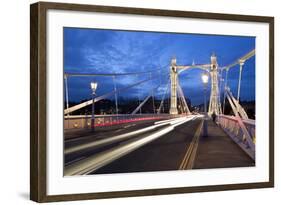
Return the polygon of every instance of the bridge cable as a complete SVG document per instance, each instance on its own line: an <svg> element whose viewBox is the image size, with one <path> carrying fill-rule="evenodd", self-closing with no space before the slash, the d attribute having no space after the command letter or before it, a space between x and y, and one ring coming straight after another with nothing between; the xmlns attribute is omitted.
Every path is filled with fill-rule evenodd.
<svg viewBox="0 0 281 205"><path fill-rule="evenodd" d="M180 95L179 101L180 99L179 103L180 101L180 111L182 115L184 112L184 105L182 100L182 96ZM179 91L178 93L180 94Z"/></svg>
<svg viewBox="0 0 281 205"><path fill-rule="evenodd" d="M245 61L241 61L239 65L240 65L239 74L238 84L237 99L239 103L240 97L240 89L242 77L242 73L244 62Z"/></svg>
<svg viewBox="0 0 281 205"><path fill-rule="evenodd" d="M247 114L243 107L240 104L236 98L235 100L235 98L232 94L229 87L227 89L227 97L228 95L231 100L232 100L235 110L239 115L240 117L241 115L241 118L245 120L249 119Z"/></svg>
<svg viewBox="0 0 281 205"><path fill-rule="evenodd" d="M64 110L64 114L66 114L70 113L74 111L82 108L93 103L93 100L88 100L88 101L81 103L77 105L76 105ZM146 79L130 85L126 87L117 89L116 92L119 92L117 93L124 91L128 89L136 86L143 83L151 80L155 78L149 79L151 78L147 79ZM103 95L99 96L95 98L95 102L97 102L110 96L116 93L114 92L116 91L112 91L110 92L109 92Z"/></svg>
<svg viewBox="0 0 281 205"><path fill-rule="evenodd" d="M146 103L149 98L152 97L153 100L153 96L154 90L157 90L161 85L160 83L159 85L152 89L150 93L138 106L131 114L136 114L140 109L141 111L142 106ZM155 113L155 105L153 106L154 110L154 115Z"/></svg>
<svg viewBox="0 0 281 205"><path fill-rule="evenodd" d="M138 105L139 107L141 102L140 101L140 91L141 91L140 87L137 88L138 94L137 93L138 99ZM142 114L142 111L140 106L139 112L139 114ZM139 76L138 75L137 73L136 76L137 80Z"/></svg>
<svg viewBox="0 0 281 205"><path fill-rule="evenodd" d="M155 108L154 95L154 89L152 89L152 95L151 93L152 97L152 102L153 108L153 112L155 115ZM150 78L152 78L152 73L150 73Z"/></svg>
<svg viewBox="0 0 281 205"><path fill-rule="evenodd" d="M253 150L255 150L255 146L249 131L248 130L243 121L243 117L241 118L239 114L240 111L242 111L236 108L238 107L235 107L235 100L237 103L237 101L233 96L233 98L231 97L232 93L231 93L229 88L227 88L227 95L226 95L229 102L235 115L237 121L243 133L243 141L246 140L248 144L249 147ZM244 110L243 107L242 109Z"/></svg>
<svg viewBox="0 0 281 205"><path fill-rule="evenodd" d="M226 94L226 89L228 85L227 86L228 80L228 76L229 68L227 68L226 71L226 76L224 86L224 92L223 107L223 114L225 114L225 108Z"/></svg>
<svg viewBox="0 0 281 205"><path fill-rule="evenodd" d="M179 99L180 112L183 113L183 109L182 108L184 107L182 103L182 99L181 92L179 90L180 84L179 86L179 82L178 80L177 92Z"/></svg>
<svg viewBox="0 0 281 205"><path fill-rule="evenodd" d="M151 90L151 91L148 95L142 102L140 105L139 103L139 106L130 114L136 114L146 102L147 102L150 97L152 97L153 90L158 89L160 85L157 86Z"/></svg>
<svg viewBox="0 0 281 205"><path fill-rule="evenodd" d="M161 108L163 108L162 111L164 114L164 108L163 103L164 101L169 88L169 78L168 81L166 85L165 93L163 94L162 99L160 103L159 107L157 111L157 114L160 114L161 110Z"/></svg>
<svg viewBox="0 0 281 205"><path fill-rule="evenodd" d="M163 96L158 109L157 110L157 114L160 114L161 110L161 108L163 113L164 113L164 109L163 102L165 97L168 90L168 85L165 91L165 94Z"/></svg>
<svg viewBox="0 0 281 205"><path fill-rule="evenodd" d="M178 89L178 91L180 95L181 111L183 113L184 113L186 108L185 107L185 106L183 102L183 98L181 93Z"/></svg>
<svg viewBox="0 0 281 205"><path fill-rule="evenodd" d="M246 61L255 55L255 49L252 50L248 53L243 56L235 61L235 62L229 65L222 67L222 69L232 68L233 67L239 64L240 64L241 61L245 61L244 62Z"/></svg>
<svg viewBox="0 0 281 205"><path fill-rule="evenodd" d="M116 76L113 76L114 89L115 95L114 93L115 97L115 108L117 116L117 121L118 119L118 112L119 114L118 109L118 98L117 94L118 96L117 89L116 80Z"/></svg>
<svg viewBox="0 0 281 205"><path fill-rule="evenodd" d="M66 73L64 74L68 76L69 77L78 77L95 76L123 76L130 75L143 74L147 74L160 70L160 68L158 69L147 71L142 72L126 73Z"/></svg>
<svg viewBox="0 0 281 205"><path fill-rule="evenodd" d="M64 75L65 83L65 90L66 104L67 110L69 107L69 99L68 86L67 77L68 76Z"/></svg>
<svg viewBox="0 0 281 205"><path fill-rule="evenodd" d="M183 91L181 87L179 81L178 83L178 87L177 88L180 95L180 100L181 98L183 105L184 103L184 107L186 111L186 113L190 113L190 111L186 102Z"/></svg>
<svg viewBox="0 0 281 205"><path fill-rule="evenodd" d="M69 99L68 84L67 77L68 76L64 75L65 83L65 90L66 104L66 108L69 109ZM70 121L69 119L71 119L69 117L69 113L66 115L68 116L67 125L69 129L69 125Z"/></svg>

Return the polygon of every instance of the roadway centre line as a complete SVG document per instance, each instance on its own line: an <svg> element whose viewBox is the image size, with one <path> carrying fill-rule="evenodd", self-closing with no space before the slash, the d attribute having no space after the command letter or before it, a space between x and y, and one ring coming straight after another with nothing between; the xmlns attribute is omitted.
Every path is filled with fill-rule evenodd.
<svg viewBox="0 0 281 205"><path fill-rule="evenodd" d="M83 175L88 174L114 161L125 155L126 155L152 141L172 131L176 127L193 119L191 118L187 118L177 122L177 123L170 124L169 126L164 128L149 135L143 137L139 139L139 138L118 146L102 152L96 155L92 156L80 161L65 167L64 174L64 175L68 176L75 175Z"/></svg>
<svg viewBox="0 0 281 205"><path fill-rule="evenodd" d="M125 129L123 128L120 129L116 130L113 132L115 133L119 132Z"/></svg>
<svg viewBox="0 0 281 205"><path fill-rule="evenodd" d="M195 160L196 154L198 147L200 137L203 125L203 121L202 119L198 127L197 128L193 138L189 146L188 147L183 159L179 167L179 170L183 170L192 169Z"/></svg>
<svg viewBox="0 0 281 205"><path fill-rule="evenodd" d="M132 125L127 125L122 128L127 128L135 126L137 124L130 124Z"/></svg>
<svg viewBox="0 0 281 205"><path fill-rule="evenodd" d="M127 125L119 129L114 131L114 133L120 132L121 131L127 128L132 127L137 125L135 124L131 124L133 125Z"/></svg>
<svg viewBox="0 0 281 205"><path fill-rule="evenodd" d="M90 143L86 143L68 148L64 150L64 154L66 155L71 154L82 151L88 149L93 149L98 147L103 146L117 142L137 135L142 134L155 129L159 127L164 126L169 124L172 125L176 123L185 119L191 119L190 118L183 118L178 118L168 122L164 122L160 124L150 126L150 127L143 128L132 132L119 135L95 141Z"/></svg>

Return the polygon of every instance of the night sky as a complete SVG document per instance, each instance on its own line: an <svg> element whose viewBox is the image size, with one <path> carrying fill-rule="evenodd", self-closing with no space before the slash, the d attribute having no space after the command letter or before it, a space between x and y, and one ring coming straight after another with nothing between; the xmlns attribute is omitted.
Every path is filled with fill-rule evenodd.
<svg viewBox="0 0 281 205"><path fill-rule="evenodd" d="M161 84L156 93L156 98L162 98L167 82L169 71L169 65L172 57L175 56L179 65L201 64L209 64L211 54L215 52L218 62L220 68L232 63L250 51L255 48L255 37L229 36L189 34L146 32L121 31L90 29L68 28L64 28L64 73L116 73L139 72L151 70L160 69L160 71L152 73L152 77L158 77L154 80L130 89L123 93L118 95L118 97L129 98L145 98L151 90ZM87 99L91 98L90 81L98 81L97 96L104 94L113 90L114 86L112 77L68 77L69 95L69 100L78 102L83 99ZM192 105L197 105L203 103L203 87L201 79L201 75L202 71L198 69L192 69L181 73L179 78L185 96L191 100ZM243 69L240 99L249 101L255 99L255 57L252 58L246 62ZM117 88L122 88L141 80L149 78L149 73L144 75L126 76L116 77ZM238 65L230 69L229 74L229 86L236 97L239 71Z"/></svg>

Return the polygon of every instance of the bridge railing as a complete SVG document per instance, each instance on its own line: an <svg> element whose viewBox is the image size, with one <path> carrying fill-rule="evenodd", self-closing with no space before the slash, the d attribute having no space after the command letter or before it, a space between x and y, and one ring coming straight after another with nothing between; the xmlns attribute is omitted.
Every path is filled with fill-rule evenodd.
<svg viewBox="0 0 281 205"><path fill-rule="evenodd" d="M239 124L238 119L234 116L219 115L218 118L219 125L223 128L226 133L240 146L248 155L254 159L255 157L255 150L250 149L247 142L245 134L243 130ZM255 144L255 120L248 119L246 120L242 120L243 123L247 129L253 143Z"/></svg>
<svg viewBox="0 0 281 205"><path fill-rule="evenodd" d="M148 120L165 119L173 118L175 116L173 116L169 114L133 114L135 115L129 114L120 114L118 115L95 115L95 127L102 127L111 126L128 123ZM67 115L65 116L64 117L64 129L70 129L87 128L91 128L91 115Z"/></svg>

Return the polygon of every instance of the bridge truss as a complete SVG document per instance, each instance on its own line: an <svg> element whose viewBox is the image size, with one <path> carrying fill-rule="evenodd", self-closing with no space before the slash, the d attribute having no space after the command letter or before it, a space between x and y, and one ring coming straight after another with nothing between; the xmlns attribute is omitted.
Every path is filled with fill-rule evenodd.
<svg viewBox="0 0 281 205"><path fill-rule="evenodd" d="M163 103L169 90L170 92L170 106L169 113L170 115L185 114L190 114L190 109L187 104L184 94L179 81L178 75L184 71L192 69L200 69L209 74L211 81L211 90L209 99L208 114L210 115L214 113L217 115L223 114L225 110L225 103L226 99L231 100L233 112L238 114L243 119L248 119L248 117L242 106L239 104L241 84L242 72L243 66L247 60L255 55L255 50L252 50L231 64L221 67L218 66L217 57L213 54L210 58L210 63L206 64L178 65L176 58L172 58L170 68L169 79L164 84L166 88L163 94L161 102L158 108L155 108L154 95L162 84L161 81L158 85L151 89L147 96L146 96L141 103L139 98L139 105L130 113L134 115L138 113L141 114L143 105L152 97L153 104L153 113L156 114L163 112ZM120 93L125 92L129 89L143 84L149 82L154 81L160 78L161 80L161 69L156 69L151 71L128 73L65 73L65 80L66 104L67 108L64 110L64 114L67 115L84 107L92 104L94 100L89 100L80 104L70 107L69 108L68 86L67 79L70 77L85 77L90 76L94 77L97 76L112 77L114 85L114 90L99 96L94 99L95 102L105 99L113 95L115 98L116 114L118 114L118 99L117 95ZM227 84L229 70L238 64L240 66L239 73L237 96L235 99ZM116 77L121 76L128 76L132 75L149 75L148 79L141 80L123 88L117 88L116 83ZM222 92L220 90L220 84L222 81L222 72L226 72L224 83L223 106L222 108L220 96Z"/></svg>

